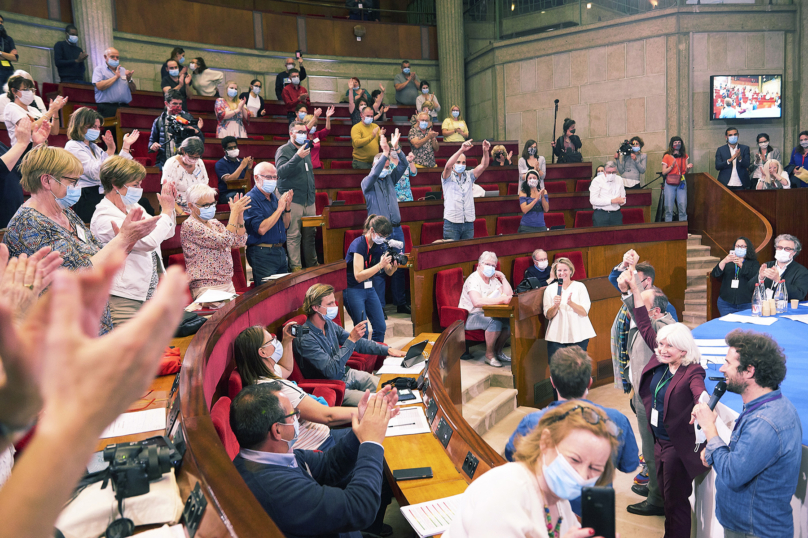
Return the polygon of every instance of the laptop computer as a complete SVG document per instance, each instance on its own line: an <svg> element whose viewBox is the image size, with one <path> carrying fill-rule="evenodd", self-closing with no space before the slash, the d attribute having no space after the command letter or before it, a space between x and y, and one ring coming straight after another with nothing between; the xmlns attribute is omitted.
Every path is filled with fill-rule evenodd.
<svg viewBox="0 0 808 538"><path fill-rule="evenodd" d="M409 348L401 366L405 368L409 368L426 360L426 357L422 354L429 341L425 340L413 345Z"/></svg>

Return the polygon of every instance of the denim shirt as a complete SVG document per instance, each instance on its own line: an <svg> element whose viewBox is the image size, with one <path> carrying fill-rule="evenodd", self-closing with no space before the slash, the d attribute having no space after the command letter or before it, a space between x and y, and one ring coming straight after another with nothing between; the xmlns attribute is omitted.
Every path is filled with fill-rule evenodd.
<svg viewBox="0 0 808 538"><path fill-rule="evenodd" d="M732 531L770 538L790 538L794 536L791 500L796 490L800 470L802 450L802 432L800 419L793 404L784 396L779 399L767 402L749 414L741 417L732 433L728 447L717 435L707 443L705 458L716 472L716 515L723 527ZM781 391L777 390L744 404L744 410L764 399L779 395Z"/></svg>
<svg viewBox="0 0 808 538"><path fill-rule="evenodd" d="M342 380L345 374L347 362L355 350L360 353L387 356L387 346L362 338L355 343L349 339L350 333L329 319L325 321L325 332L319 329L308 319L304 325L311 331L294 340L294 350L300 358L299 365L303 376L307 379L321 379Z"/></svg>

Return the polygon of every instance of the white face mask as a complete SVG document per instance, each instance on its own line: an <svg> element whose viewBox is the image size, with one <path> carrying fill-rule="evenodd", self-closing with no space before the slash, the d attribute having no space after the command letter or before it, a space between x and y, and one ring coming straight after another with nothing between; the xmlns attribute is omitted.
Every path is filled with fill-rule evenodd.
<svg viewBox="0 0 808 538"><path fill-rule="evenodd" d="M35 96L33 90L21 90L20 93L19 98L22 103L27 106L31 104L34 100Z"/></svg>
<svg viewBox="0 0 808 538"><path fill-rule="evenodd" d="M769 143L767 142L763 142L758 144L761 149L766 149L768 147Z"/></svg>
<svg viewBox="0 0 808 538"><path fill-rule="evenodd" d="M542 260L537 263L538 270L539 269L543 271L548 267L549 263L547 260Z"/></svg>
<svg viewBox="0 0 808 538"><path fill-rule="evenodd" d="M528 185L533 188L533 187L537 187L539 182L537 179L529 179L528 181Z"/></svg>
<svg viewBox="0 0 808 538"><path fill-rule="evenodd" d="M274 350L270 357L275 363L279 362L283 354L283 347L280 341L279 342L276 338L272 343Z"/></svg>
<svg viewBox="0 0 808 538"><path fill-rule="evenodd" d="M786 263L790 261L791 259L791 254L788 252L784 250L778 250L776 251L775 252L775 258L778 262L782 263Z"/></svg>
<svg viewBox="0 0 808 538"><path fill-rule="evenodd" d="M236 159L239 155L239 149L237 148L235 149L231 149L226 152L228 157L232 159Z"/></svg>

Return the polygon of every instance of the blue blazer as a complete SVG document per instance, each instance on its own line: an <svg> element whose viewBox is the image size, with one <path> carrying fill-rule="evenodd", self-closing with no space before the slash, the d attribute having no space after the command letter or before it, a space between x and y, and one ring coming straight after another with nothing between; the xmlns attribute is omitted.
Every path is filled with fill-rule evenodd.
<svg viewBox="0 0 808 538"><path fill-rule="evenodd" d="M730 150L728 145L722 145L717 149L715 159L715 167L719 174L717 180L727 187L731 178L733 165L726 162L731 158ZM748 171L750 164L750 147L739 143L740 155L736 162L736 169L744 189L749 189L753 188Z"/></svg>

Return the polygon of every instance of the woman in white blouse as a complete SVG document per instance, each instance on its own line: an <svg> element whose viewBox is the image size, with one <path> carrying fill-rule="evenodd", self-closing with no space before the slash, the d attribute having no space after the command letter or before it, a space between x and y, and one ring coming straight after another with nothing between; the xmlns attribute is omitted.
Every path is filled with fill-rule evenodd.
<svg viewBox="0 0 808 538"><path fill-rule="evenodd" d="M172 184L166 183L158 196L162 211L155 229L137 242L127 256L125 264L115 277L110 293L109 304L114 327L123 323L134 316L146 300L150 299L159 281L159 275L165 272L160 252L162 242L174 235L176 224L174 207L176 192ZM145 167L136 161L119 156L114 156L106 160L100 170L100 177L105 194L92 217L90 230L99 241L105 244L112 240L128 214L138 203L143 193L141 184L146 174Z"/></svg>
<svg viewBox="0 0 808 538"><path fill-rule="evenodd" d="M245 107L250 113L252 117L264 116L266 113L264 106L264 101L261 95L262 85L262 81L258 79L253 79L250 84L249 92L243 92L238 96L239 100L245 99L246 103Z"/></svg>
<svg viewBox="0 0 808 538"><path fill-rule="evenodd" d="M569 259L562 257L555 261L551 270L551 275L558 279L558 282L548 285L544 292L543 303L544 314L548 321L545 337L548 350L548 360L552 359L553 354L560 348L576 345L586 351L589 339L596 336L593 326L588 317L588 313L591 307L591 302L585 285L571 279L574 273L574 265Z"/></svg>
<svg viewBox="0 0 808 538"><path fill-rule="evenodd" d="M96 110L84 107L75 110L70 117L67 133L69 139L64 148L77 157L83 166L83 172L77 185L82 191L79 201L72 208L85 223L90 222L97 204L104 198L104 192L100 178L100 169L107 158L115 155L116 145L111 130L107 130L102 139L106 147L106 151L97 146L104 118ZM139 137L139 131L135 130L130 133L124 135L120 156L131 160L130 147Z"/></svg>
<svg viewBox="0 0 808 538"><path fill-rule="evenodd" d="M788 173L784 171L782 164L777 159L770 159L760 166L761 176L758 180L756 190L786 189L791 189L790 179Z"/></svg>
<svg viewBox="0 0 808 538"><path fill-rule="evenodd" d="M35 87L29 75L25 73L28 77L21 75L16 75L9 78L7 84L7 97L9 101L3 112L4 118L10 141L10 147L16 143L15 131L17 123L24 117L28 117L34 124L34 129L38 129L43 122L51 120L67 101L66 97L59 96L51 102L47 111L38 107L42 100L36 101ZM58 134L59 127L58 122L51 122L51 135Z"/></svg>
<svg viewBox="0 0 808 538"><path fill-rule="evenodd" d="M466 489L460 502L460 507L443 538L592 538L594 531L590 528L581 528L569 501L582 495L582 487L609 484L615 474L611 455L617 448L617 428L600 409L583 400L571 400L547 409L534 431L516 441L515 461L493 468L478 478Z"/></svg>
<svg viewBox="0 0 808 538"><path fill-rule="evenodd" d="M178 154L168 159L163 167L161 183L165 184L169 182L173 183L177 190L176 204L177 214L185 214L189 212L187 201L187 190L194 185L209 183L207 171L201 158L204 151L204 144L199 137L189 137L181 143Z"/></svg>

